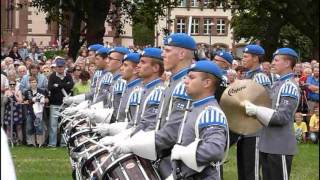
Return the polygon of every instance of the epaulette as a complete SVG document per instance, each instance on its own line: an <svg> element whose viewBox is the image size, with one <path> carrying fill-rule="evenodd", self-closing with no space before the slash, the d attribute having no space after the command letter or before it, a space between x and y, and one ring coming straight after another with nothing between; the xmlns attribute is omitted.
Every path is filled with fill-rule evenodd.
<svg viewBox="0 0 320 180"><path fill-rule="evenodd" d="M294 98L299 99L299 88L293 83L289 81L286 81L283 86L285 87L281 88L280 96L283 97L290 97Z"/></svg>
<svg viewBox="0 0 320 180"><path fill-rule="evenodd" d="M259 84L263 85L264 86L271 86L272 84L269 78L266 74L262 73L257 73L256 75L255 73L254 80L254 81L258 83Z"/></svg>
<svg viewBox="0 0 320 180"><path fill-rule="evenodd" d="M139 88L135 89L130 96L129 103L129 105L139 105L141 102L142 95L140 86Z"/></svg>
<svg viewBox="0 0 320 180"><path fill-rule="evenodd" d="M126 81L121 78L120 79L119 78L114 86L113 91L115 94L121 94L125 91L126 85Z"/></svg>
<svg viewBox="0 0 320 180"><path fill-rule="evenodd" d="M174 97L187 100L191 99L188 95L186 91L184 82L182 81L179 83L178 83L174 90L172 94L172 97Z"/></svg>
<svg viewBox="0 0 320 180"><path fill-rule="evenodd" d="M227 120L225 114L219 109L215 107L209 107L211 108L207 108L198 116L200 116L199 125L198 123L199 128L203 128L213 126L221 126L226 128L227 126Z"/></svg>
<svg viewBox="0 0 320 180"><path fill-rule="evenodd" d="M151 93L148 99L147 100L147 104L151 105L155 104L153 105L156 105L160 104L161 99L163 94L163 92L165 88L163 87L158 87L154 89Z"/></svg>
<svg viewBox="0 0 320 180"><path fill-rule="evenodd" d="M111 85L113 81L113 75L109 72L107 73L103 76L102 82L101 80L102 84L107 85Z"/></svg>

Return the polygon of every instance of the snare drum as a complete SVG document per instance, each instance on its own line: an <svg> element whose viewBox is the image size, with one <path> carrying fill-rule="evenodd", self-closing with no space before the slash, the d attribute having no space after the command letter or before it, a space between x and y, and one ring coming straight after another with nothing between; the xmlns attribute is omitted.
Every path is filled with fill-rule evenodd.
<svg viewBox="0 0 320 180"><path fill-rule="evenodd" d="M113 162L109 165L103 175L103 176L102 180L159 180L161 179L159 175L155 169L150 161L146 159L144 159L133 154L126 154Z"/></svg>
<svg viewBox="0 0 320 180"><path fill-rule="evenodd" d="M86 178L90 178L90 179L94 177L98 178L100 180L105 170L114 160L112 154L110 154L108 149L103 148L98 150L88 157L81 166L81 172L82 176Z"/></svg>

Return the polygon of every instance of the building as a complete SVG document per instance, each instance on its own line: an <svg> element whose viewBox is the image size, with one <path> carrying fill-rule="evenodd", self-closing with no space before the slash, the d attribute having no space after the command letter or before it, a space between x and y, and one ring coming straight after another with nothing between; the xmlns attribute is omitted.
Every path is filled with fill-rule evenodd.
<svg viewBox="0 0 320 180"><path fill-rule="evenodd" d="M5 45L10 46L15 42L32 41L36 43L37 45L41 44L45 46L56 44L59 37L59 28L57 23L46 23L46 16L44 12L39 12L36 8L28 6L31 0L1 0L1 41L5 43ZM120 36L120 38L113 38L115 33L111 26L106 22L105 25L106 29L104 37L104 42L108 42L111 44L122 44L126 46L133 46L132 27L129 23L125 24L124 29L125 33ZM68 30L70 27L70 23L65 26L62 31L63 38L68 36Z"/></svg>
<svg viewBox="0 0 320 180"><path fill-rule="evenodd" d="M236 56L241 57L243 48L246 45L243 43L236 43L233 39L233 34L231 29L230 24L232 13L230 9L224 10L221 5L214 9L210 8L210 0L181 0L180 4L175 8L167 10L167 17L161 19L156 27L155 40L156 46L163 46L163 39L165 35L163 29L165 29L169 32L184 33L188 33L192 35L195 39L198 44L202 44L208 48L212 50L223 49L228 50L232 50Z"/></svg>

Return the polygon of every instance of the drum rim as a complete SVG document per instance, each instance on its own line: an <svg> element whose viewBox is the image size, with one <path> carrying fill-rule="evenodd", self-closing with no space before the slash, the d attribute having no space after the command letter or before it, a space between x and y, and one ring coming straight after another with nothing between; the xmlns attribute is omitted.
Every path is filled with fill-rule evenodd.
<svg viewBox="0 0 320 180"><path fill-rule="evenodd" d="M108 152L106 153L108 153L107 155L111 154L110 153L107 149L101 148L103 149L99 149L87 158L87 159L81 166L81 172L82 174L86 174L87 176L87 173L85 169L85 166L86 168L89 162L91 163L92 162L94 157L97 156L98 156L98 157L102 155L102 153Z"/></svg>
<svg viewBox="0 0 320 180"><path fill-rule="evenodd" d="M78 150L80 148L82 148L80 147L89 143L87 142L92 142L89 140L84 140L86 141L82 142L78 145L71 149L70 152L77 152L79 151L75 151ZM95 137L92 137L89 139L96 140L100 138L97 136L93 136Z"/></svg>
<svg viewBox="0 0 320 180"><path fill-rule="evenodd" d="M115 169L115 165L123 161L123 160L127 160L131 157L136 157L136 155L132 153L128 153L130 154L126 154L122 156L119 158L118 158L109 165L105 170L102 177L103 177L104 180L104 178L107 174L108 172L114 169Z"/></svg>

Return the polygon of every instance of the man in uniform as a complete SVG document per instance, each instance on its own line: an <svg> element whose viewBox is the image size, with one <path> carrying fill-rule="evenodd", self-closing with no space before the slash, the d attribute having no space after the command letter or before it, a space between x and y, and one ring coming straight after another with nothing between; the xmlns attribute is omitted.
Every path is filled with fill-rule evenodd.
<svg viewBox="0 0 320 180"><path fill-rule="evenodd" d="M240 136L240 137L237 143L237 156L238 178L240 180L259 180L259 153L257 147L259 140L259 133L260 132L244 136ZM258 45L249 45L245 47L242 61L244 68L248 70L245 75L245 79L252 79L266 88L267 91L270 92L271 85L271 81L269 80L268 76L263 73L260 67L260 63L263 61L263 57L265 53L264 49ZM234 135L232 139L235 139ZM233 142L230 143L233 144Z"/></svg>
<svg viewBox="0 0 320 180"><path fill-rule="evenodd" d="M190 67L196 47L196 43L193 38L186 34L182 33L178 33L168 36L164 41L165 47L162 55L164 64L164 69L171 72L172 74L168 88L164 92L163 99L161 100L159 113L158 113L156 129L153 131L144 132L140 131L131 138L142 138L141 140L135 141L127 140L115 145L116 150L122 153L132 152L142 157L152 160L158 160L157 163L159 172L162 179L164 179L170 176L172 170L170 157L171 151L177 139L179 126L184 115L184 111L188 102L189 98L186 93L183 78L187 73L189 67Z"/></svg>
<svg viewBox="0 0 320 180"><path fill-rule="evenodd" d="M281 179L288 180L290 176L291 166L293 155L296 154L297 150L295 135L293 130L294 116L299 104L299 87L294 79L293 68L297 62L298 56L296 52L289 48L279 48L274 54L272 66L276 74L280 74L280 78L272 87L272 108L268 108L260 106L257 106L248 101L244 102L246 113L250 116L256 116L257 118L264 126L261 132L259 146L260 155L262 166L263 179Z"/></svg>
<svg viewBox="0 0 320 180"><path fill-rule="evenodd" d="M110 135L120 134L112 137L106 137L101 140L102 144L108 145L113 144L127 138L132 134L136 132L135 129L137 128L141 129L145 129L145 126L151 127L155 127L155 123L156 115L158 111L158 107L160 102L160 94L154 94L160 91L153 91L158 89L162 85L160 77L164 71L162 59L161 55L162 51L158 48L145 48L141 55L140 63L137 65L138 70L140 79L141 77L142 82L140 87L135 89L125 103L127 104L127 110L129 114L130 120L123 123L117 123L107 126ZM141 120L144 116L149 119L145 119ZM149 120L150 118L153 120Z"/></svg>
<svg viewBox="0 0 320 180"><path fill-rule="evenodd" d="M92 101L91 102L91 104L97 103L101 101L106 101L108 97L109 95L110 97L110 87L112 83L113 79L113 75L109 72L107 70L107 62L106 60L108 56L108 49L104 47L101 47L96 53L96 63L97 69L102 71L101 75L97 81L95 88L88 93L70 97L65 97L64 99L64 103L69 105L73 103L77 103L78 104L86 100ZM79 110L80 109L74 108L73 108L69 110L70 115L71 114Z"/></svg>
<svg viewBox="0 0 320 180"><path fill-rule="evenodd" d="M214 94L222 79L222 70L214 63L207 60L202 60L191 66L187 77L185 80L187 94L191 97L193 102L191 107L186 111L184 119L181 123L177 143L172 150L171 157L172 161L176 163L173 164L173 179L190 179L213 180L220 180L219 171L220 164L224 157L224 153L227 148L228 129L226 116L220 108Z"/></svg>
<svg viewBox="0 0 320 180"><path fill-rule="evenodd" d="M104 47L100 44L95 44L88 47L89 54L89 58L95 59L96 51L101 48ZM103 70L99 69L97 69L94 74L94 75L91 80L91 90L93 90L95 88L96 84L97 81L102 74L103 72Z"/></svg>

